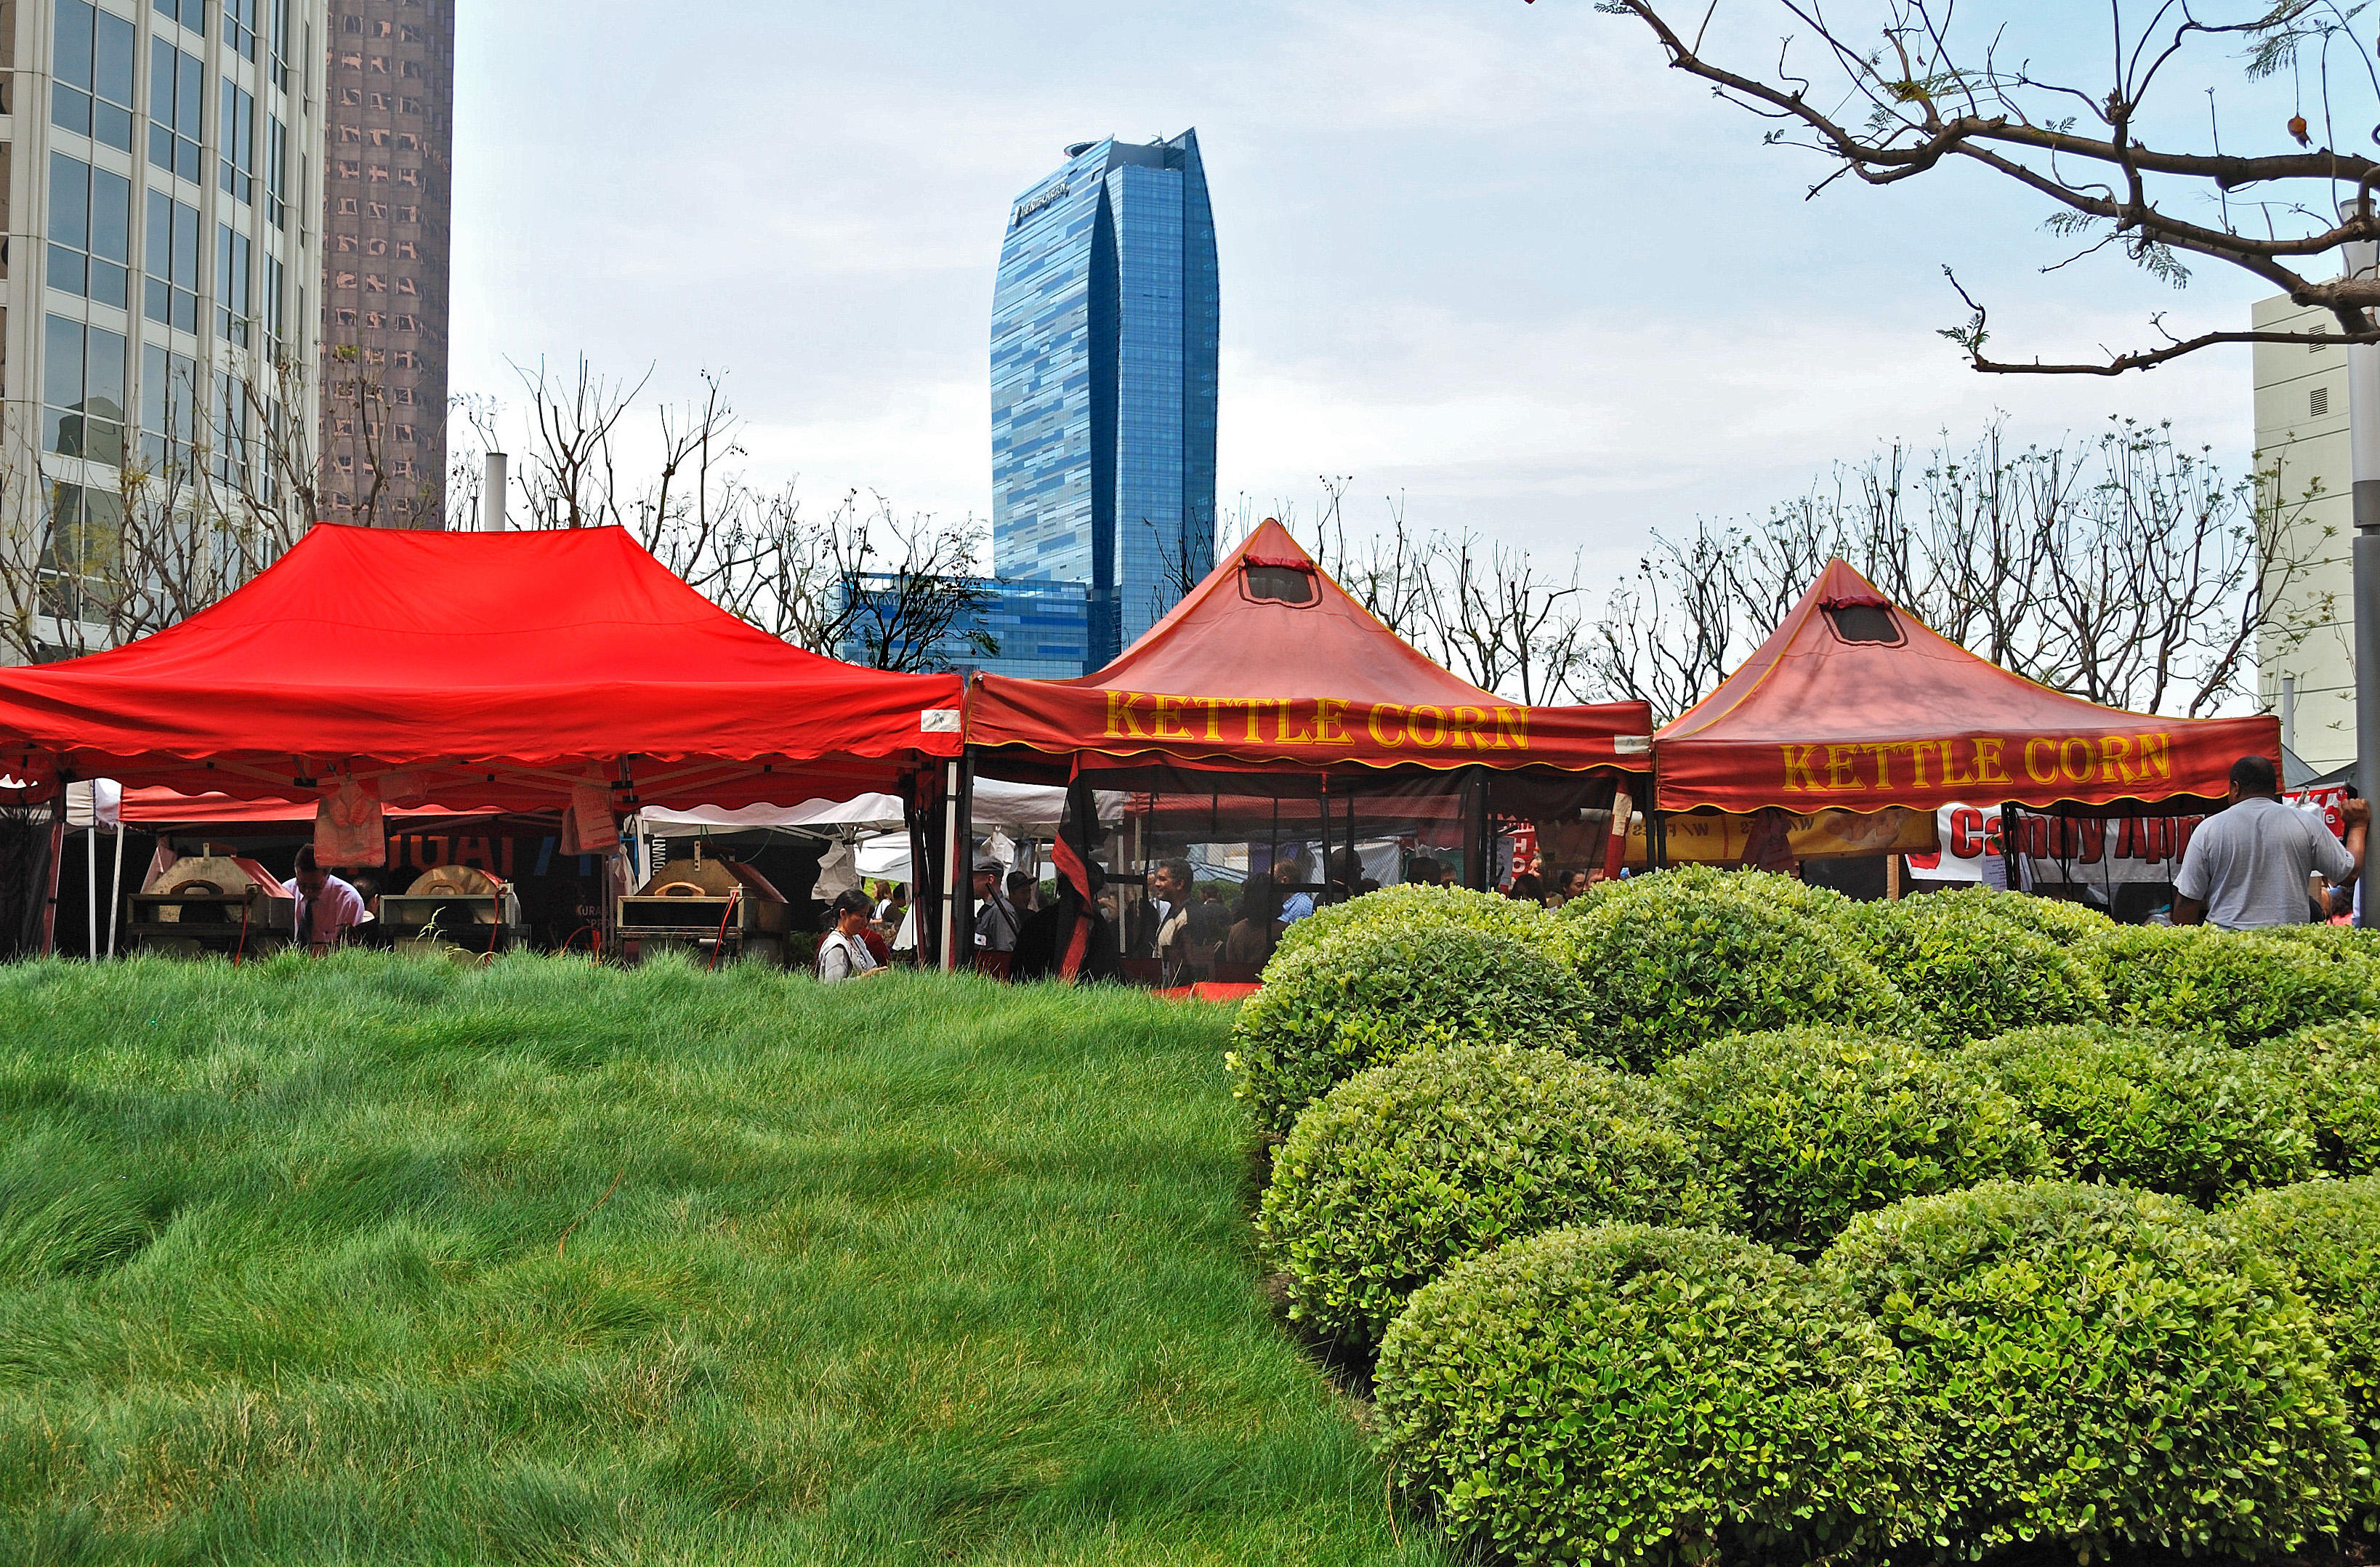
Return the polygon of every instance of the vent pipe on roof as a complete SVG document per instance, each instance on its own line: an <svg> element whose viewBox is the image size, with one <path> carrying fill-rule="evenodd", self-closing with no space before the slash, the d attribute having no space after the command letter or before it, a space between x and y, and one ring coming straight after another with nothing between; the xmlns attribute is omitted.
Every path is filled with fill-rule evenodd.
<svg viewBox="0 0 2380 1567"><path fill-rule="evenodd" d="M485 454L485 468L481 499L480 527L481 531L501 532L505 530L506 493L508 482L508 455L501 451L490 451Z"/></svg>

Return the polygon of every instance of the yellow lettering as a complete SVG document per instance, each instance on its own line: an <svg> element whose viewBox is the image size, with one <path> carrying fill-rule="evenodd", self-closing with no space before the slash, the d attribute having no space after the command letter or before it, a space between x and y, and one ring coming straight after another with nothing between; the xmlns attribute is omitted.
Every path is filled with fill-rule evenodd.
<svg viewBox="0 0 2380 1567"><path fill-rule="evenodd" d="M1528 709L1521 707L1499 707L1495 713L1499 730L1499 747L1524 749L1528 748Z"/></svg>
<svg viewBox="0 0 2380 1567"><path fill-rule="evenodd" d="M2058 765L2061 777L2070 782L2088 782L2094 768L2095 760L2091 744L2086 738L2070 736L2060 743L2058 749ZM2079 748L2082 758L2079 769L2072 759Z"/></svg>
<svg viewBox="0 0 2380 1567"><path fill-rule="evenodd" d="M1260 742L1263 738L1260 728L1260 715L1269 704L1259 698L1233 699L1246 713L1246 740L1252 743Z"/></svg>
<svg viewBox="0 0 2380 1567"><path fill-rule="evenodd" d="M2054 767L2038 759L2037 751L2048 751L2054 757L2056 748L2055 743L2046 738L2036 737L2027 741L2024 749L2025 765L2029 777L2035 783L2049 783L2055 780Z"/></svg>
<svg viewBox="0 0 2380 1567"><path fill-rule="evenodd" d="M1876 771L1876 786L1879 788L1890 788L1888 771L1889 752L1896 747L1888 744L1869 744L1860 747L1874 759Z"/></svg>
<svg viewBox="0 0 2380 1567"><path fill-rule="evenodd" d="M1863 786L1854 775L1852 769L1858 747L1847 745L1831 745L1827 747L1827 765L1829 790L1857 789Z"/></svg>
<svg viewBox="0 0 2380 1567"><path fill-rule="evenodd" d="M1985 784L2005 784L2012 782L2005 770L2001 753L2005 741L1999 737L1982 737L1973 741L1976 782Z"/></svg>
<svg viewBox="0 0 2380 1567"><path fill-rule="evenodd" d="M1162 695L1153 696L1152 737L1187 739L1192 737L1181 721L1180 711L1187 705L1184 698Z"/></svg>
<svg viewBox="0 0 2380 1567"><path fill-rule="evenodd" d="M1149 737L1134 723L1132 711L1142 699L1142 694L1111 690L1108 691L1106 736L1111 737Z"/></svg>
<svg viewBox="0 0 2380 1567"><path fill-rule="evenodd" d="M1815 745L1799 747L1786 743L1780 748L1783 754L1784 771L1784 789L1825 792L1827 785L1815 780L1812 769L1817 765L1817 748Z"/></svg>
<svg viewBox="0 0 2380 1567"><path fill-rule="evenodd" d="M2168 746L2168 734L2160 733L2155 735L2143 734L2137 736L2139 750L2139 779L2144 782L2153 768L2158 777L2171 779L2172 772Z"/></svg>
<svg viewBox="0 0 2380 1567"><path fill-rule="evenodd" d="M1290 733L1290 711L1293 698L1281 698L1277 701L1276 741L1282 745L1312 743L1314 735L1302 728L1295 734Z"/></svg>
<svg viewBox="0 0 2380 1567"><path fill-rule="evenodd" d="M1219 742L1220 738L1220 723L1221 704L1213 698L1198 698L1199 705L1205 710L1207 716L1207 726L1206 738L1211 742Z"/></svg>
<svg viewBox="0 0 2380 1567"><path fill-rule="evenodd" d="M1403 703L1380 703L1373 706L1367 719L1367 727L1374 741L1384 748L1392 748L1402 745L1404 740L1402 720L1404 710ZM1392 711L1399 715L1397 733L1394 738L1383 733L1381 723L1382 715Z"/></svg>
<svg viewBox="0 0 2380 1567"><path fill-rule="evenodd" d="M1958 741L1944 741L1937 743L1943 761L1941 784L1947 787L1971 784L1975 782L1973 775L1960 769L1956 750Z"/></svg>
<svg viewBox="0 0 2380 1567"><path fill-rule="evenodd" d="M1932 748L1930 743L1921 742L1912 742L1894 746L1895 750L1906 750L1909 754L1912 765L1913 786L1921 788L1929 786L1926 772L1926 754Z"/></svg>
<svg viewBox="0 0 2380 1567"><path fill-rule="evenodd" d="M2130 767L2131 742L2123 736L2108 735L2102 738L2100 751L2102 782L2128 783L2135 781Z"/></svg>
<svg viewBox="0 0 2380 1567"><path fill-rule="evenodd" d="M1435 747L1443 742L1445 712L1436 705L1421 704L1411 708L1407 724L1407 733L1415 745L1426 747ZM1421 733L1421 720L1425 713L1429 715L1429 735L1426 739Z"/></svg>
<svg viewBox="0 0 2380 1567"><path fill-rule="evenodd" d="M1463 706L1453 709L1448 729L1448 741L1451 748L1462 748L1468 743L1475 743L1485 749L1485 741L1479 734L1479 726L1485 723L1487 715L1484 711L1474 707Z"/></svg>
<svg viewBox="0 0 2380 1567"><path fill-rule="evenodd" d="M1320 744L1347 744L1349 738L1343 728L1343 716L1347 704L1344 699L1323 698L1316 701L1316 743Z"/></svg>

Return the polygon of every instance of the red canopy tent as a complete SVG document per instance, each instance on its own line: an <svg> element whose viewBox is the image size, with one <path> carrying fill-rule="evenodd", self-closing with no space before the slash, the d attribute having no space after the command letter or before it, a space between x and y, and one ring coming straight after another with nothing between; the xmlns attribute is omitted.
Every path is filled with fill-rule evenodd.
<svg viewBox="0 0 2380 1567"><path fill-rule="evenodd" d="M1151 840L1246 844L1255 869L1287 844L1321 845L1334 863L1354 855L1364 818L1451 818L1466 877L1484 886L1494 817L1545 821L1581 866L1606 863L1611 808L1632 776L1648 771L1650 713L1645 703L1529 707L1466 683L1405 643L1330 577L1278 522L1269 519L1144 636L1104 669L1077 680L1040 681L978 674L968 689L966 728L970 765L992 776L1036 781L1096 779L1100 787L1137 790L1129 860L1170 851ZM1597 813L1591 844L1584 818ZM1387 809L1400 796L1414 808Z"/></svg>
<svg viewBox="0 0 2380 1567"><path fill-rule="evenodd" d="M1152 766L1278 773L1357 769L1451 771L1466 767L1645 772L1651 711L1643 702L1552 707L1520 706L1463 681L1406 644L1329 577L1279 523L1269 518L1163 618L1105 669L1075 680L1042 681L978 674L967 697L967 740L972 750L1053 756L1087 771Z"/></svg>
<svg viewBox="0 0 2380 1567"><path fill-rule="evenodd" d="M1767 641L1710 695L1656 735L1657 803L1663 811L1841 810L1864 813L1898 807L1925 810L1986 798L2037 808L2222 797L2230 764L2245 754L2279 758L2278 722L2267 715L2194 720L2112 710L2048 689L2005 670L1933 632L1840 559L1833 560Z"/></svg>
<svg viewBox="0 0 2380 1567"><path fill-rule="evenodd" d="M902 772L959 749L957 676L869 671L797 650L716 608L616 528L501 533L419 531L317 525L278 563L216 604L167 629L116 650L60 663L0 671L0 765L22 777L91 776L244 798L288 797L344 776L405 775L391 797L520 808L565 805L575 785L621 784L640 801L674 806L791 803L846 783L852 793L893 787Z"/></svg>

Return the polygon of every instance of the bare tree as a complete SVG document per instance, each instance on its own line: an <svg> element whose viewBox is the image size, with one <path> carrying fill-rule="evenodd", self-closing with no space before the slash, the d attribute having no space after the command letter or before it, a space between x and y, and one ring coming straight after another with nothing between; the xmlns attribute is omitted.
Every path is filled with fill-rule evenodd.
<svg viewBox="0 0 2380 1567"><path fill-rule="evenodd" d="M1854 0L1855 23L1811 0L1756 0L1748 9L1788 29L1774 55L1722 64L1707 43L1721 0L1710 0L1692 25L1672 20L1669 0L1598 0L1597 9L1635 18L1651 30L1672 67L1711 83L1716 94L1773 123L1764 140L1814 151L1834 166L1809 188L1813 197L1847 176L1878 187L1918 178L1954 164L1983 167L2037 194L2051 207L2046 227L2072 247L2059 265L2110 248L2176 288L2189 281L2189 257L2208 258L2254 274L2299 305L2327 310L2345 341L2380 343L2380 276L2324 277L2322 260L2352 240L2380 238L2373 198L2380 164L2350 147L2380 116L2380 69L2350 24L2362 7L2332 0L2109 1L2104 58L2061 69L2021 54L2007 34L2050 8L1933 0ZM2313 341L2308 333L2214 330L2178 334L2154 315L2145 346L2093 358L2003 360L1990 357L1987 310L1950 277L1969 313L1963 324L1944 330L1980 371L2110 374L2152 367L2218 343ZM2296 146L2274 148L2281 126L2258 126L2245 137L2255 152L2225 152L2216 94L2207 92L2203 139L2181 128L2200 124L2195 99L2169 101L2180 79L2208 65L2235 70L2241 82L2290 79L2301 105L2284 128Z"/></svg>
<svg viewBox="0 0 2380 1567"><path fill-rule="evenodd" d="M2011 453L1997 426L1963 449L1944 439L1912 480L1902 445L1834 470L1807 492L1755 522L1720 528L1704 522L1678 541L1660 536L1631 578L1615 589L1593 639L1593 682L1607 693L1646 699L1666 719L1705 696L1779 625L1828 557L1844 557L1940 634L2032 680L2107 705L2198 717L2247 690L2259 638L2301 638L2332 609L2309 577L2323 546L2295 528L2314 492L2290 496L2277 466L2238 480L2172 443L2168 429L2122 420L2090 437Z"/></svg>

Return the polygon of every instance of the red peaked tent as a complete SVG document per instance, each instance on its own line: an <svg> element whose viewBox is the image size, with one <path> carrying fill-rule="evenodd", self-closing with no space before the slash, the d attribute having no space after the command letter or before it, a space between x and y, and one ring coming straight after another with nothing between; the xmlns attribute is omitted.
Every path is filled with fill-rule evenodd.
<svg viewBox="0 0 2380 1567"><path fill-rule="evenodd" d="M2001 668L1936 634L1836 558L1766 642L1715 691L1656 735L1657 803L1663 810L1873 810L1994 800L2037 808L2223 796L2230 765L2244 754L2280 755L2277 722L2269 716L2191 720L2116 711L2047 689Z"/></svg>
<svg viewBox="0 0 2380 1567"><path fill-rule="evenodd" d="M979 674L967 698L969 746L1080 759L1083 768L1159 767L1273 773L1347 769L1448 771L1463 768L1646 771L1650 711L1644 702L1530 708L1466 684L1399 638L1318 567L1278 522L1269 519L1160 621L1105 669L1076 680L1043 681Z"/></svg>
<svg viewBox="0 0 2380 1567"><path fill-rule="evenodd" d="M886 788L921 759L957 753L958 677L868 671L795 649L717 609L617 528L498 533L379 530L318 524L278 563L215 605L166 630L114 650L56 664L0 671L0 769L39 780L65 773L248 798L283 797L339 775L404 774L392 797L518 808L565 804L574 784L627 776L642 802L676 806L795 802L846 782L854 792Z"/></svg>

